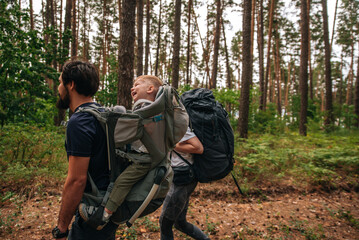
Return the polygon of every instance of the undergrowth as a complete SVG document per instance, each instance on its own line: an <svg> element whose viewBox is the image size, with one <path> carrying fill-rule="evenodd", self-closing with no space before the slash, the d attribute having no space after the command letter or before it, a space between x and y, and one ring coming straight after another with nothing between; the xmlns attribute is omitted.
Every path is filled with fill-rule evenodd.
<svg viewBox="0 0 359 240"><path fill-rule="evenodd" d="M250 139L236 141L236 153L235 157L236 161L234 172L241 181L243 190L248 191L255 190L256 186L260 186L264 183L269 183L272 185L276 183L286 184L300 188L315 187L319 187L325 190L332 190L342 187L351 188L358 190L359 186L358 182L359 172L359 136L358 131L343 131L345 130L327 134L321 132L315 133L310 133L305 137L293 132L289 132L281 135L272 135L268 134L258 135L250 135Z"/></svg>
<svg viewBox="0 0 359 240"><path fill-rule="evenodd" d="M64 128L48 127L39 127L32 125L19 124L15 125L7 125L0 129L0 170L1 172L0 179L2 191L0 193L2 199L4 194L10 191L27 194L25 188L29 190L35 186L37 182L47 182L39 179L62 179L65 175L67 171L67 166L66 153L64 149Z"/></svg>

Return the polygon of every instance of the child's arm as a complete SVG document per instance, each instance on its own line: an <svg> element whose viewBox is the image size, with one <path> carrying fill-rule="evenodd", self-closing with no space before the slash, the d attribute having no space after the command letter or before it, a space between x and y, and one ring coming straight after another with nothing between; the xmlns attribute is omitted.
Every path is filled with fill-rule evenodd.
<svg viewBox="0 0 359 240"><path fill-rule="evenodd" d="M177 151L187 153L202 154L204 149L202 144L196 136L185 141L177 143L175 149Z"/></svg>

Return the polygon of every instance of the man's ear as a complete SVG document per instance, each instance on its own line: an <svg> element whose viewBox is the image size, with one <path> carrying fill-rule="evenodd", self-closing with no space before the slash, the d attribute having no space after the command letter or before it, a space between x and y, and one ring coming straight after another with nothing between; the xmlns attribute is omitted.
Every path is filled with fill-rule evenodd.
<svg viewBox="0 0 359 240"><path fill-rule="evenodd" d="M75 85L74 81L71 81L69 84L69 90L74 90L75 89Z"/></svg>

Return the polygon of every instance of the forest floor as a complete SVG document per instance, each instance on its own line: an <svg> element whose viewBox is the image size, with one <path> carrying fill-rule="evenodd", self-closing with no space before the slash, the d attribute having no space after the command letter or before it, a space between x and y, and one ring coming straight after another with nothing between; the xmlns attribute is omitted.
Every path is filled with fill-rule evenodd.
<svg viewBox="0 0 359 240"><path fill-rule="evenodd" d="M191 199L188 215L188 220L198 226L208 234L211 239L340 239L359 239L359 192L348 189L337 190L329 192L318 189L297 189L289 185L268 186L262 185L260 193L243 196L239 194L232 179L228 176L226 179L209 184L199 184ZM62 181L46 182L45 187L39 188L35 186L27 199L17 199L16 195L1 203L1 210L0 239L9 239L13 240L26 239L51 239L51 230L56 224L61 199ZM158 221L161 210L159 208L156 212L144 218L137 220L131 229L121 225L116 235L116 239L160 239ZM175 239L190 239L178 231L174 229Z"/></svg>

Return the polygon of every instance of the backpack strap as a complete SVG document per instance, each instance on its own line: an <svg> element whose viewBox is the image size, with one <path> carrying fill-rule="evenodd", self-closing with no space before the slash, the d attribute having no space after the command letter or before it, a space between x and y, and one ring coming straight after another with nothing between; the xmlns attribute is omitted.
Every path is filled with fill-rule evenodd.
<svg viewBox="0 0 359 240"><path fill-rule="evenodd" d="M173 150L173 152L177 154L182 160L190 166L194 165L192 164L182 156L181 157L181 153L180 155L177 151Z"/></svg>

